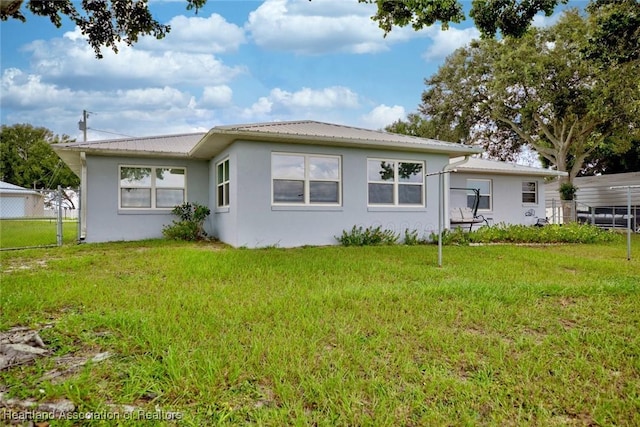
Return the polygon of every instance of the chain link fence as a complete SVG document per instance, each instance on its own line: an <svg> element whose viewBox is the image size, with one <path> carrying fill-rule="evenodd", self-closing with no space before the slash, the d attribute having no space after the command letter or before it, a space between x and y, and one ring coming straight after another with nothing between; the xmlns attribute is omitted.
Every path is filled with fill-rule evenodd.
<svg viewBox="0 0 640 427"><path fill-rule="evenodd" d="M78 221L79 215L79 191L75 189L37 190L31 190L4 183L0 188L0 250L58 246L67 243L73 243L77 241L79 225Z"/></svg>

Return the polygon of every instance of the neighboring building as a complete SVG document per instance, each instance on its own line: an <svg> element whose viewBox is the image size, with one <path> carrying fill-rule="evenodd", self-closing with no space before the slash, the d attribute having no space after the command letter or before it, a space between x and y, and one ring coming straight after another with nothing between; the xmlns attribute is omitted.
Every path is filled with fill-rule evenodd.
<svg viewBox="0 0 640 427"><path fill-rule="evenodd" d="M482 216L492 225L502 223L513 224L533 225L546 218L545 207L545 178L549 177L566 176L567 173L491 160L472 158L465 162L461 159L452 159L452 167L458 171L450 175L450 208L463 207L472 207L476 196L472 188L479 189L479 201L477 214Z"/></svg>
<svg viewBox="0 0 640 427"><path fill-rule="evenodd" d="M209 206L213 212L205 228L211 235L233 246L257 247L275 245L283 247L336 244L335 236L356 225L390 228L400 233L409 228L427 236L438 228L438 176L426 176L448 168L450 158L480 153L480 149L440 141L311 121L297 121L215 127L207 133L63 144L56 144L52 147L81 179L81 237L90 242L152 238L161 236L162 227L173 220L172 207L185 201L196 202Z"/></svg>
<svg viewBox="0 0 640 427"><path fill-rule="evenodd" d="M44 197L40 192L15 185L6 182L0 181L0 218L4 219L15 218L23 218L44 217Z"/></svg>
<svg viewBox="0 0 640 427"><path fill-rule="evenodd" d="M610 188L613 187L640 186L640 172L631 172L616 174L580 177L574 178L573 183L577 188L575 199L575 206L569 210L572 216L571 220L576 220L592 223L599 226L610 228L627 228L627 217L628 193L626 188ZM563 215L558 189L560 183L555 180L546 184L546 206L551 215L558 217ZM640 188L632 188L629 193L631 197L632 221L633 230L640 231ZM559 218L557 222L563 222Z"/></svg>

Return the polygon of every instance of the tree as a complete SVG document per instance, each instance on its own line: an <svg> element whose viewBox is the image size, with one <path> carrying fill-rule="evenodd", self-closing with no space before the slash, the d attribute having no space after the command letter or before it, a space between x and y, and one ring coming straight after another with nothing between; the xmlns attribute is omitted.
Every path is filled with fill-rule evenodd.
<svg viewBox="0 0 640 427"><path fill-rule="evenodd" d="M101 47L108 47L117 53L117 43L123 41L129 45L136 43L140 35L151 35L158 39L163 39L170 30L170 26L161 24L154 19L148 8L147 0L82 0L77 7L73 0L28 0L25 8L35 15L49 18L56 27L60 28L64 17L71 20L87 38L90 45L94 50L97 58L102 58ZM26 18L21 10L25 0L0 0L0 19L5 21L11 18L25 22ZM187 0L187 10L194 9L196 13L208 0Z"/></svg>
<svg viewBox="0 0 640 427"><path fill-rule="evenodd" d="M555 26L545 29L532 29L520 39L510 38L500 41L491 39L476 41L452 54L434 76L426 80L427 89L423 93L419 112L424 119L453 132L457 143L480 143L492 157L507 160L513 158L524 145L530 147L559 170L569 172L569 183L580 173L587 160L607 151L624 152L626 144L640 133L640 86L636 77L640 72L640 61L629 61L614 68L604 69L581 54L589 29L588 22L576 11L567 11Z"/></svg>
<svg viewBox="0 0 640 427"><path fill-rule="evenodd" d="M640 60L640 3L636 0L594 0L586 7L590 14L591 28L587 45L583 50L587 57L598 62L604 67L609 67L633 61Z"/></svg>
<svg viewBox="0 0 640 427"><path fill-rule="evenodd" d="M557 6L567 2L567 0L473 0L470 14L484 38L494 38L498 32L505 36L521 37L527 30L536 14L542 12L547 16L551 15ZM402 27L410 25L416 30L432 25L437 21L441 22L443 29L447 29L450 23L458 23L465 19L461 0L359 0L360 3L375 3L379 9L373 18L386 33L390 32L394 26Z"/></svg>
<svg viewBox="0 0 640 427"><path fill-rule="evenodd" d="M43 189L48 188L55 188L59 185L63 187L78 187L79 179L51 148L50 144L72 142L66 134L60 137L44 127L37 127L27 124L16 124L10 126L2 125L0 132L0 173L2 180L22 187Z"/></svg>

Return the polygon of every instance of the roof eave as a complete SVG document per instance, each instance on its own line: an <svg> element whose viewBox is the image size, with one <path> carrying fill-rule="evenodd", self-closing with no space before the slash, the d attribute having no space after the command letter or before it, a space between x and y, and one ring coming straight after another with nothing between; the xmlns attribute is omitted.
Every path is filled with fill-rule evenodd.
<svg viewBox="0 0 640 427"><path fill-rule="evenodd" d="M528 171L530 170L506 170L494 169L472 168L458 167L458 171L464 173L481 173L486 174L488 173L498 175L515 175L538 176L548 177L563 176L568 176L568 173L566 172L544 169L538 171L534 170Z"/></svg>
<svg viewBox="0 0 640 427"><path fill-rule="evenodd" d="M354 148L376 148L386 150L397 150L433 153L443 153L453 157L464 155L478 154L484 151L480 148L459 145L441 146L409 143L405 142L394 142L347 138L331 137L301 134L297 134L254 132L214 128L198 142L190 152L189 155L196 158L213 158L234 142L238 140L269 142L278 142L300 144L335 146Z"/></svg>

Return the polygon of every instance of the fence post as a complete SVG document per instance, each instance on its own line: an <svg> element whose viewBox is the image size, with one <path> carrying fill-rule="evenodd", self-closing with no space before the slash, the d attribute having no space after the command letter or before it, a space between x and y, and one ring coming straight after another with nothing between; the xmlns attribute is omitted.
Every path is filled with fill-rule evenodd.
<svg viewBox="0 0 640 427"><path fill-rule="evenodd" d="M58 203L57 210L57 245L62 247L63 238L62 215L62 190L60 185L58 185L57 190L57 205Z"/></svg>

